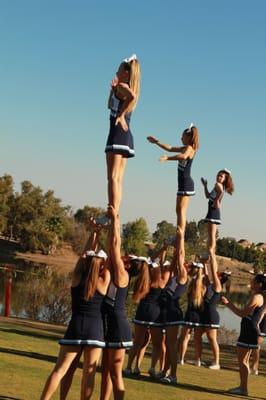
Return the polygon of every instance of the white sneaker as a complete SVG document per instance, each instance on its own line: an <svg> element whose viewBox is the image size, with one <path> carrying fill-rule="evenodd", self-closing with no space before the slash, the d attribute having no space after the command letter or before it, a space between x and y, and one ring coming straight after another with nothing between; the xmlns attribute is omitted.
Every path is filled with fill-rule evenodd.
<svg viewBox="0 0 266 400"><path fill-rule="evenodd" d="M251 375L257 375L255 376L259 375L259 371L257 370L251 369L250 372Z"/></svg>
<svg viewBox="0 0 266 400"><path fill-rule="evenodd" d="M220 370L220 365L218 364L211 364L209 367L209 369L216 370Z"/></svg>
<svg viewBox="0 0 266 400"><path fill-rule="evenodd" d="M228 392L232 394L235 394L244 396L248 396L248 392L245 390L244 390L240 387L235 387L237 388L230 389Z"/></svg>

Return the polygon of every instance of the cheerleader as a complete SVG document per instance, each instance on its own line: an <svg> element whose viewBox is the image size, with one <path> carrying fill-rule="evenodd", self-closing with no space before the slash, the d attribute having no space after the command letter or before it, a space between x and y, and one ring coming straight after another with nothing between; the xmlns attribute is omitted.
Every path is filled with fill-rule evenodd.
<svg viewBox="0 0 266 400"><path fill-rule="evenodd" d="M237 315L242 318L241 322L240 333L237 344L237 352L239 365L240 381L240 386L229 391L230 393L234 394L247 396L248 394L249 357L252 349L256 349L259 347L258 338L259 337L257 328L258 318L264 307L264 301L263 294L266 289L266 276L263 274L257 274L251 281L251 295L247 304L243 309L240 309L230 302L226 297L222 297L222 303Z"/></svg>
<svg viewBox="0 0 266 400"><path fill-rule="evenodd" d="M187 295L188 299L187 304L188 302L187 310L185 314L180 340L179 355L179 362L182 366L184 363L185 356L192 331L194 330L195 354L195 365L200 366L201 346L201 340L202 330L201 332L202 323L201 318L203 310L204 301L204 297L206 290L206 286L204 280L204 264L197 262L193 262L190 268L189 274L191 278L188 288Z"/></svg>
<svg viewBox="0 0 266 400"><path fill-rule="evenodd" d="M84 351L84 362L81 392L81 399L90 399L93 391L96 368L102 349L105 345L103 323L101 313L101 306L110 281L110 274L106 266L106 260L107 256L105 252L101 250L97 253L97 245L100 228L93 223L93 231L86 245L83 255L78 261L73 273L71 289L72 307L72 316L65 334L64 338L59 341L60 347L59 355L54 369L48 378L41 396L41 400L46 400L50 399L57 388L60 382L71 366L73 362L76 366L83 349ZM65 381L66 389L62 394L69 389L69 385ZM71 382L75 368L69 376Z"/></svg>
<svg viewBox="0 0 266 400"><path fill-rule="evenodd" d="M220 212L221 206L221 202L224 192L228 192L231 196L234 190L234 186L231 174L232 173L226 168L219 171L216 177L216 182L214 187L211 192L208 191L207 182L206 178L200 178L203 185L206 198L209 199L208 206L208 212L206 217L203 221L207 223L208 229L208 248L210 256L213 259L215 256L216 247L217 225L221 224L221 217Z"/></svg>
<svg viewBox="0 0 266 400"><path fill-rule="evenodd" d="M134 150L133 137L130 128L130 122L131 114L135 107L138 101L140 88L140 64L135 54L121 62L115 78L111 81L111 89L108 102L108 107L110 110L110 130L105 149L107 165L108 191L108 203L114 207L117 213L119 212L122 194L122 184L127 158L134 157Z"/></svg>
<svg viewBox="0 0 266 400"><path fill-rule="evenodd" d="M217 308L219 302L221 297L222 287L217 264L215 256L214 258L210 258L210 265L212 281L210 281L206 264L205 265L205 281L206 289L203 301L203 310L201 316L201 329L200 333L203 335L205 333L210 344L214 359L209 368L216 370L220 369L220 365L219 361L220 355L219 345L217 339L217 330L220 326L220 317ZM199 346L200 352L201 357L201 346Z"/></svg>
<svg viewBox="0 0 266 400"><path fill-rule="evenodd" d="M186 214L189 202L191 196L195 195L194 184L191 174L191 169L193 161L199 145L199 138L198 129L192 123L189 128L185 129L181 138L183 146L179 147L161 143L159 140L152 136L148 136L147 138L149 142L155 144L161 148L169 152L180 153L173 156L162 155L159 160L162 162L170 160L178 161L178 186L176 202L177 226L177 260L179 265L184 265L185 257L185 240Z"/></svg>
<svg viewBox="0 0 266 400"><path fill-rule="evenodd" d="M137 259L142 262L142 266L141 271L135 282L133 293L133 301L138 304L135 318L132 320L135 326L134 343L133 347L129 353L127 368L123 371L125 375L140 375L140 364L146 349L151 337L153 346L151 367L148 371L151 377L155 377L155 367L156 363L163 353L163 346L161 342L158 343L157 339L156 328L162 329L162 324L160 320L160 312L159 299L163 286L164 288L169 277L169 272L162 271L162 266L165 256L167 245L165 245L160 252L158 252L154 262L150 258L142 257L138 257ZM137 355L136 367L132 373L132 368L133 361ZM161 364L161 369L164 367Z"/></svg>
<svg viewBox="0 0 266 400"><path fill-rule="evenodd" d="M122 370L126 349L133 346L131 330L126 314L125 305L128 290L129 280L129 276L124 262L121 256L120 249L121 245L120 228L120 220L114 207L110 205L108 208L108 215L111 221L109 233L109 251L111 263L111 268L112 280L107 293L105 301L103 305L103 316L105 323L105 336L106 348L103 355L102 364L101 400L109 400L113 388L114 400L120 400L124 398L125 390L122 374Z"/></svg>
<svg viewBox="0 0 266 400"><path fill-rule="evenodd" d="M176 373L177 369L177 339L179 328L183 321L183 314L179 302L186 289L187 283L187 271L184 264L177 267L177 257L175 253L172 262L171 276L167 284L163 290L160 299L160 303L163 323L165 328L166 339L166 357L165 366L162 372L164 376L159 380L163 383L176 385L177 381ZM167 373L170 366L170 374Z"/></svg>
<svg viewBox="0 0 266 400"><path fill-rule="evenodd" d="M259 366L260 354L261 346L263 342L263 340L266 336L266 291L263 293L264 297L264 305L261 310L261 312L257 314L257 319L256 317L254 321L258 334L258 345L259 345L258 349L252 349L251 356L252 354L252 363L250 363L250 373L253 375L258 375L259 373Z"/></svg>

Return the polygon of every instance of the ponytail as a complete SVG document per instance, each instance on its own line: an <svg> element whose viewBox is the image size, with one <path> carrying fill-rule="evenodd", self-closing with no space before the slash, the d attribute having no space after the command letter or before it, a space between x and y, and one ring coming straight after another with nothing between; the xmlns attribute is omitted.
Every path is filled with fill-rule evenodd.
<svg viewBox="0 0 266 400"><path fill-rule="evenodd" d="M140 272L137 277L134 285L132 298L135 303L139 303L140 300L144 298L149 291L150 289L150 276L149 267L147 263L148 262L143 261L142 264Z"/></svg>

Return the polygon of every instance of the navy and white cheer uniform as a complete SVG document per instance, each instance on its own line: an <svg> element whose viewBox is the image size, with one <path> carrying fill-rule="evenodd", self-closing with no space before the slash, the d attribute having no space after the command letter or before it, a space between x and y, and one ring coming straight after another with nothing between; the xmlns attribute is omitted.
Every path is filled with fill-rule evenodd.
<svg viewBox="0 0 266 400"><path fill-rule="evenodd" d="M118 287L111 281L107 294L103 303L102 312L104 321L105 337L106 347L111 348L129 348L133 346L131 329L126 315L125 304L128 290L128 286L124 287Z"/></svg>
<svg viewBox="0 0 266 400"><path fill-rule="evenodd" d="M79 285L75 287L71 287L72 307L72 316L63 339L58 342L62 345L83 345L95 347L105 347L104 332L103 322L101 313L101 309L104 297L105 296L96 291L92 298L88 300L84 300L86 275L83 274Z"/></svg>
<svg viewBox="0 0 266 400"><path fill-rule="evenodd" d="M134 143L132 134L130 130L130 123L131 113L128 113L124 116L128 126L128 130L124 131L120 123L116 124L116 119L120 111L123 104L123 100L119 99L113 91L111 99L110 126L109 134L105 148L105 152L111 152L116 154L120 154L127 158L134 157L135 153L134 148Z"/></svg>
<svg viewBox="0 0 266 400"><path fill-rule="evenodd" d="M176 275L170 279L170 280L164 289L162 289L161 295L159 300L161 309L161 316L160 318L164 326L168 326L181 325L183 324L183 313L181 308L179 304L179 301L186 289L187 284L182 284L178 283Z"/></svg>
<svg viewBox="0 0 266 400"><path fill-rule="evenodd" d="M188 305L187 310L185 314L184 321L184 325L188 327L196 327L201 326L201 316L202 312L200 308L199 307L195 307L189 295L188 301Z"/></svg>
<svg viewBox="0 0 266 400"><path fill-rule="evenodd" d="M211 284L207 287L207 288L206 292L204 296L203 306L203 310L201 314L201 326L207 328L219 328L220 326L220 317L218 312L217 309L218 304L220 300L221 294L220 292L216 292Z"/></svg>
<svg viewBox="0 0 266 400"><path fill-rule="evenodd" d="M161 294L162 288L154 288L152 287L149 292L140 302L137 308L135 317L133 320L134 323L140 325L154 327L158 327L162 326L160 318L160 311L159 299Z"/></svg>
<svg viewBox="0 0 266 400"><path fill-rule="evenodd" d="M258 333L257 329L256 324L258 320L258 317L263 307L263 306L259 307L256 307L251 315L246 316L242 318L241 322L240 331L240 335L237 342L237 346L251 349L255 349L259 348L258 341Z"/></svg>
<svg viewBox="0 0 266 400"><path fill-rule="evenodd" d="M208 210L206 218L205 217L204 222L209 222L215 224L221 224L221 217L220 208L216 208L214 205L214 200L216 199L217 195L215 188L210 192L209 196L208 209Z"/></svg>
<svg viewBox="0 0 266 400"><path fill-rule="evenodd" d="M190 174L191 174L191 168L193 160L193 157L192 159L180 160L178 162L178 188L177 195L180 196L191 196L195 195L194 184L194 182Z"/></svg>

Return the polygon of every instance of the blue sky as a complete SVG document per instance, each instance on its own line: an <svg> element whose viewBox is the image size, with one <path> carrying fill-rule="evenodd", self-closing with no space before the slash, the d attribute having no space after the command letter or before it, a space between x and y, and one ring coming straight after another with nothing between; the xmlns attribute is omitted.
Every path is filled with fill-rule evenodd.
<svg viewBox="0 0 266 400"><path fill-rule="evenodd" d="M18 190L21 181L28 179L45 190L53 189L58 198L75 209L86 204L105 207L107 202L106 185L106 171L104 149L109 127L109 117L106 105L110 82L121 60L135 52L138 56L142 69L141 97L132 119L131 126L135 141L136 157L128 162L125 178L123 202L121 212L122 221L126 222L142 216L147 219L151 232L155 229L157 223L164 219L175 223L176 162L160 164L157 159L163 152L146 141L146 136L152 134L173 145L179 144L182 131L193 121L199 128L201 146L194 162L192 173L197 193L190 203L188 219L197 221L206 215L207 205L200 182L200 176L207 177L211 189L217 171L223 167L231 168L236 188L235 195L223 198L220 235L248 239L255 242L266 241L265 184L266 163L265 159L266 137L264 117L266 108L266 29L265 24L266 2L262 0L216 0L117 1L49 0L44 1L32 0L0 0L0 131L1 143L0 174L8 173L13 176Z"/></svg>

